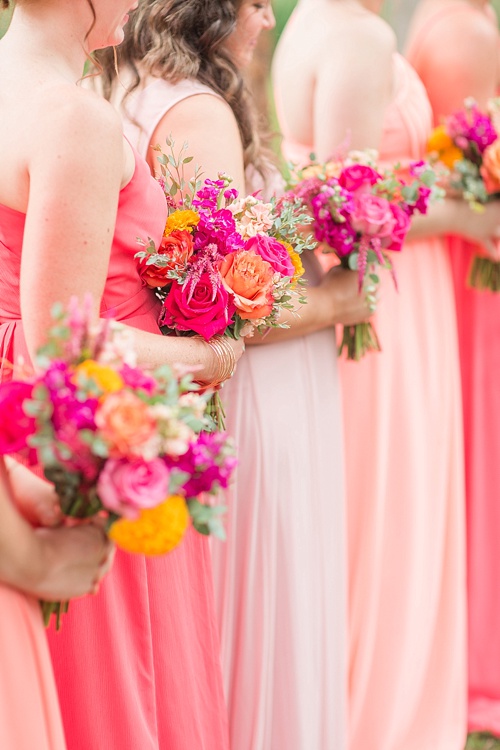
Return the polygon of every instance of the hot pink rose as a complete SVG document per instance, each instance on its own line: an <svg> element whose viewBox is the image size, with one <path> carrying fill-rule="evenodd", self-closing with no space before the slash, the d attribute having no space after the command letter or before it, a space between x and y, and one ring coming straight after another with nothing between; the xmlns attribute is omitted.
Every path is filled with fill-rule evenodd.
<svg viewBox="0 0 500 750"><path fill-rule="evenodd" d="M358 164L354 164L343 169L339 177L339 184L350 192L356 192L362 189L369 190L371 186L381 179L381 175L372 168L366 165Z"/></svg>
<svg viewBox="0 0 500 750"><path fill-rule="evenodd" d="M282 276L293 277L295 271L288 252L283 244L277 240L266 235L259 234L247 240L244 247L245 251L252 251L258 254L277 272Z"/></svg>
<svg viewBox="0 0 500 750"><path fill-rule="evenodd" d="M406 211L405 211L399 206L395 204L391 204L391 210L395 221L395 225L387 245L387 250L397 251L401 251L406 235L410 227L411 221L410 217Z"/></svg>
<svg viewBox="0 0 500 750"><path fill-rule="evenodd" d="M17 452L27 447L27 438L35 432L36 426L35 420L31 417L27 416L23 408L24 402L32 397L33 385L28 383L17 381L10 381L0 384L0 412L1 416L0 427L0 455Z"/></svg>
<svg viewBox="0 0 500 750"><path fill-rule="evenodd" d="M223 334L226 329L232 322L235 307L226 290L221 284L215 290L209 273L202 274L191 295L191 286L189 282L183 285L174 281L164 302L159 324L181 331L194 331L207 340L217 334Z"/></svg>
<svg viewBox="0 0 500 750"><path fill-rule="evenodd" d="M385 199L372 194L361 193L355 196L353 210L351 214L351 223L355 231L370 237L375 237L381 240L385 238L390 237L396 224L396 220L392 212L390 203Z"/></svg>
<svg viewBox="0 0 500 750"><path fill-rule="evenodd" d="M97 485L97 490L99 497L106 508L122 516L130 518L136 518L140 509L154 507L160 503L168 497L169 482L170 472L164 461L158 458L151 461L145 461L138 459L133 461L109 459L99 477Z"/></svg>

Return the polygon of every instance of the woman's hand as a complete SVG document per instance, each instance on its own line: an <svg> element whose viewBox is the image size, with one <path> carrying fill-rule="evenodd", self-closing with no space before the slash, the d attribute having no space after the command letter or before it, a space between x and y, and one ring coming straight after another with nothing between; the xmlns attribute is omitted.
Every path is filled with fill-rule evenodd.
<svg viewBox="0 0 500 750"><path fill-rule="evenodd" d="M372 314L363 291L359 292L358 272L335 266L326 273L316 290L324 295L324 304L328 306L332 325L337 324L352 325L366 321Z"/></svg>
<svg viewBox="0 0 500 750"><path fill-rule="evenodd" d="M43 526L50 527L59 525L63 518L56 493L52 484L34 474L23 465L7 456L5 460L10 482L14 489L14 498L18 509L24 518L33 526Z"/></svg>
<svg viewBox="0 0 500 750"><path fill-rule="evenodd" d="M97 520L88 524L70 527L62 527L55 529L38 529L34 532L40 549L41 565L37 576L30 587L30 593L46 601L62 601L92 593L97 593L100 581L110 569L114 555L114 546L108 539L101 523Z"/></svg>
<svg viewBox="0 0 500 750"><path fill-rule="evenodd" d="M210 385L218 385L229 378L234 374L238 362L245 350L245 339L241 338L237 340L224 336L225 337L217 337L213 345L211 342L204 342L206 363L203 370L202 377L198 377L197 379Z"/></svg>

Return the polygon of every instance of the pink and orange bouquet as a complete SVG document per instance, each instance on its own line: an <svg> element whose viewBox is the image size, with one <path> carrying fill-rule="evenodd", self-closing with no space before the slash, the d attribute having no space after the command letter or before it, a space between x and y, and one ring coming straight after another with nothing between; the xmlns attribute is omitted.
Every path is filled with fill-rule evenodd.
<svg viewBox="0 0 500 750"><path fill-rule="evenodd" d="M205 179L203 185L197 176L188 186L183 181L182 165L192 157L183 157L186 143L176 159L173 149L174 143L169 139L170 155L161 154L158 158L162 172L160 180L164 188L169 212L161 245L156 249L151 240L137 255L139 272L145 285L155 289L163 304L159 322L164 334L199 335L206 340L217 334L237 338L277 325L281 308L294 309L293 301L303 270L299 254L308 244L296 229L306 219L300 201L294 199L285 203L265 202L255 195L240 198L236 190L230 187L231 179L222 173L217 180Z"/></svg>
<svg viewBox="0 0 500 750"><path fill-rule="evenodd" d="M444 183L451 194L458 195L468 202L473 210L481 211L488 201L500 198L500 141L497 127L500 99L490 100L487 113L481 111L471 97L465 101L463 109L458 111L447 117L441 125L434 129L428 141L428 153L448 169ZM480 255L476 255L473 260L469 274L469 284L476 289L488 289L495 292L500 291L500 263Z"/></svg>
<svg viewBox="0 0 500 750"><path fill-rule="evenodd" d="M315 239L323 245L323 252L336 254L342 266L358 272L360 293L365 294L371 310L375 312L377 288L380 282L379 269L389 269L396 284L396 277L390 252L401 252L414 212L426 213L435 180L435 172L424 162L414 162L404 171L396 166L393 170L382 170L376 167L376 152L351 152L344 159L323 164L313 163L295 172L292 189L307 205L312 219ZM378 339L371 321L344 327L339 355L345 348L347 359L359 361L367 352L381 350Z"/></svg>
<svg viewBox="0 0 500 750"><path fill-rule="evenodd" d="M162 173L159 179L163 185L169 210L163 238L158 249L151 240L136 254L139 273L145 285L155 290L162 303L159 325L164 334L185 336L200 335L207 341L217 334L237 338L283 324L278 320L282 309L295 309L295 303L304 301L300 293L300 281L303 271L300 254L310 244L298 228L308 221L299 199L265 202L256 195L241 197L230 185L231 179L222 174L215 180L205 179L202 185L197 175L187 186L182 178L182 165L192 157L184 157L185 143L178 158L173 152L173 142L169 139L170 156L161 153L158 158Z"/></svg>
<svg viewBox="0 0 500 750"><path fill-rule="evenodd" d="M165 366L151 372L138 368L126 329L111 321L104 321L95 328L89 324L89 305L82 311L74 301L67 312L59 307L54 312L56 324L49 336L48 344L38 352L36 374L28 378L15 378L0 385L0 407L2 414L0 433L0 455L17 453L42 466L47 479L55 484L62 511L66 516L83 519L99 514L106 517L109 537L124 551L153 555L166 554L180 543L190 524L202 534L224 535L220 517L224 510L198 498L228 485L236 461L231 443L224 433L206 431L208 421L204 411L210 394L199 394L189 373L177 373ZM54 612L58 619L65 606L58 603L43 603L46 623Z"/></svg>

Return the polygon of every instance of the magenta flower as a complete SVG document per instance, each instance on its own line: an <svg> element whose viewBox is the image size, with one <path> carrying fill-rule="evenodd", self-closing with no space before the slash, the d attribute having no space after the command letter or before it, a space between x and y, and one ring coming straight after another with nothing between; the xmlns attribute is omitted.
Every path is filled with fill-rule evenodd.
<svg viewBox="0 0 500 750"><path fill-rule="evenodd" d="M357 192L361 190L369 191L373 185L383 178L376 170L369 166L361 164L353 164L343 169L339 177L338 182L342 187L351 192Z"/></svg>
<svg viewBox="0 0 500 750"><path fill-rule="evenodd" d="M24 410L24 402L32 397L33 385L28 383L17 381L10 381L0 384L0 412L2 416L0 423L0 455L18 452L26 448L28 437L36 432L36 423L34 419L26 414Z"/></svg>
<svg viewBox="0 0 500 750"><path fill-rule="evenodd" d="M180 470L189 474L190 478L184 485L183 489L187 497L194 497L204 492L209 492L218 488L227 488L232 473L237 463L236 457L228 451L227 436L223 433L210 433L202 432L198 437L197 442L190 445L189 450L171 465Z"/></svg>

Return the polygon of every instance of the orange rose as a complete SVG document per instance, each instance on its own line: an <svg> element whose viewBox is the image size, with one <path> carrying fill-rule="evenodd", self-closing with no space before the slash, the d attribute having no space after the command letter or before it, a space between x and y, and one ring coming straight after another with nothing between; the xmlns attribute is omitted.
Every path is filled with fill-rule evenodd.
<svg viewBox="0 0 500 750"><path fill-rule="evenodd" d="M193 241L190 232L186 230L175 230L170 234L162 238L158 254L165 257L166 265L158 266L154 264L147 264L146 259L142 259L139 268L140 275L144 283L151 288L166 286L172 280L168 278L169 270L184 269L193 252Z"/></svg>
<svg viewBox="0 0 500 750"><path fill-rule="evenodd" d="M233 295L236 308L241 319L248 320L263 318L270 314L273 306L272 288L273 278L273 270L270 264L258 254L252 251L239 251L227 255L221 264L220 271L224 287Z"/></svg>
<svg viewBox="0 0 500 750"><path fill-rule="evenodd" d="M96 425L102 430L104 439L110 444L110 457L133 456L143 456L144 450L148 442L156 435L156 420L150 411L149 406L131 392L123 391L119 393L104 396L95 416Z"/></svg>
<svg viewBox="0 0 500 750"><path fill-rule="evenodd" d="M483 154L483 162L480 171L485 183L486 189L489 194L500 192L500 138L499 138L486 148Z"/></svg>

